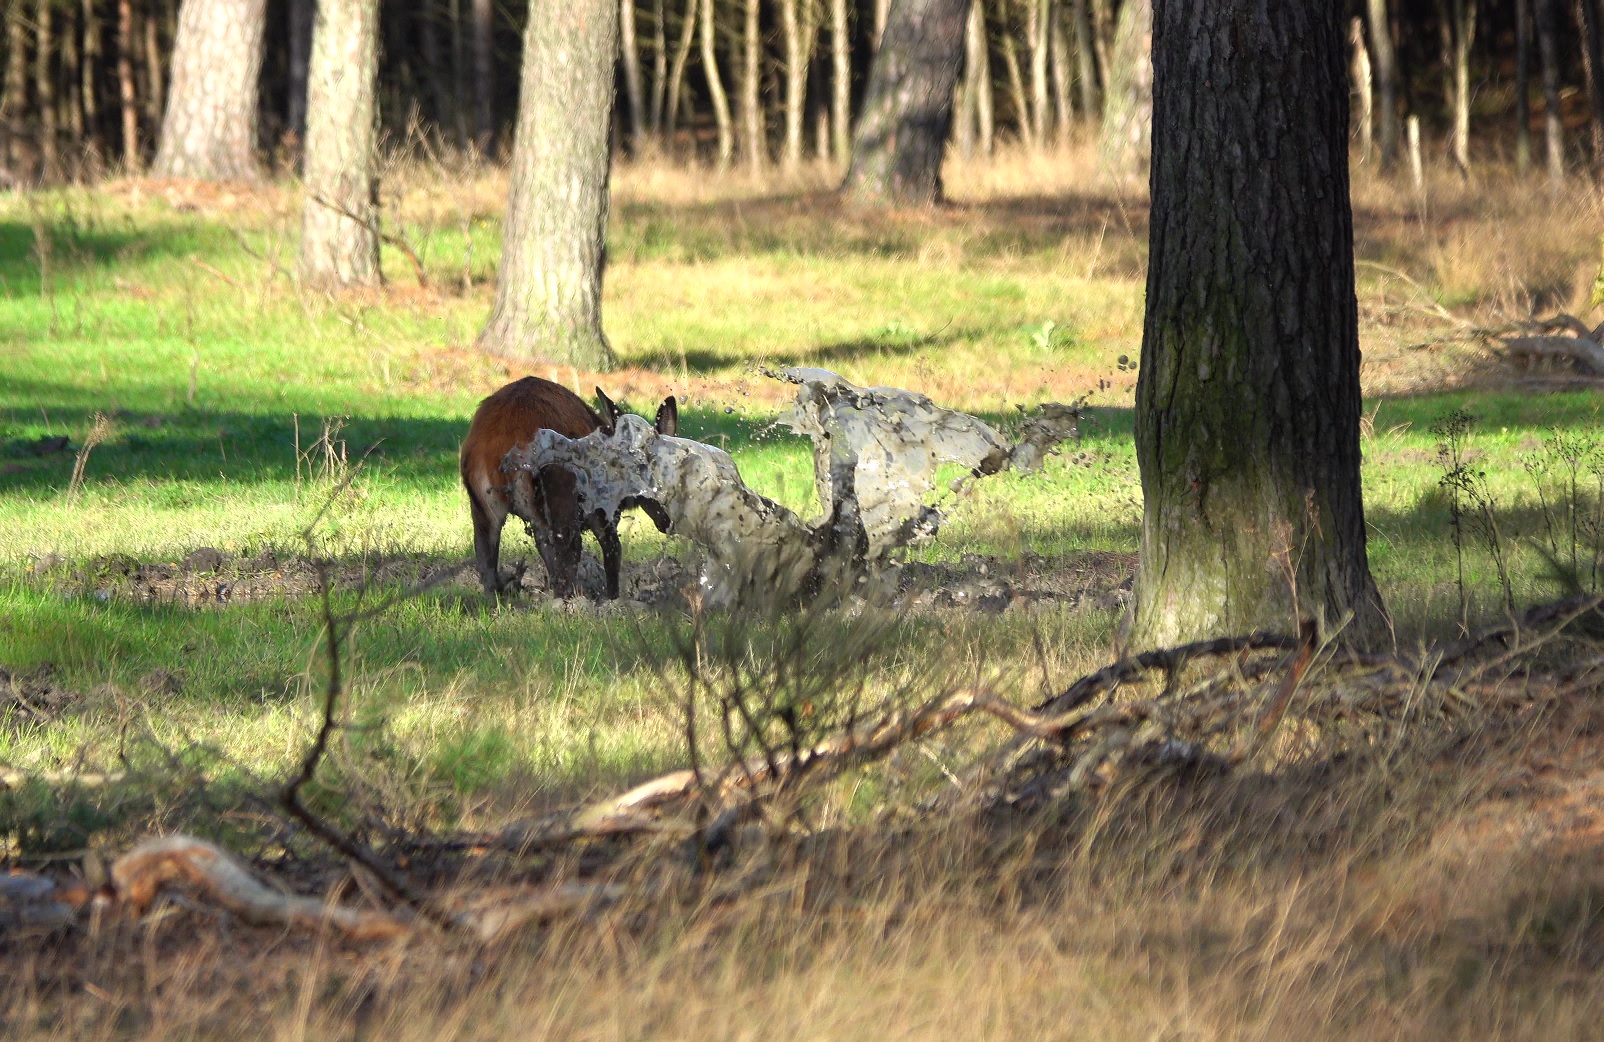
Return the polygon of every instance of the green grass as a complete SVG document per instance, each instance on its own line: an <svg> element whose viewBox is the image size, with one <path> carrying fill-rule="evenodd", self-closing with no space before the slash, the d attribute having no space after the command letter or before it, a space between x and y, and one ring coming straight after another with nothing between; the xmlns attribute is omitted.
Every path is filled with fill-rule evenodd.
<svg viewBox="0 0 1604 1042"><path fill-rule="evenodd" d="M469 347L489 304L495 222L473 224L472 288L460 289L464 239L453 218L412 214L406 232L424 246L434 290L417 290L398 254L386 252L393 290L333 297L304 293L267 256L288 264L292 215L279 193L208 215L125 190L4 197L0 209L0 666L16 672L54 665L59 684L82 695L57 722L0 726L0 763L27 768L112 765L135 733L146 751L203 745L222 757L207 770L276 776L294 760L311 726L321 615L315 596L289 596L222 608L153 606L94 595L107 557L169 563L208 545L238 556L302 553L301 531L324 506L332 476L314 444L332 419L347 460L366 459L359 476L319 529L320 551L346 561L405 554L441 566L467 560L470 534L454 456L476 401L510 374ZM1141 314L1140 226L1127 233L1093 205L980 201L938 218L859 222L808 196L696 204L627 200L615 210L606 306L610 333L627 370L602 382L646 412L661 393L686 397L683 432L727 446L752 486L801 510L811 506L811 469L799 442L766 431L783 393L747 368L754 361L827 365L858 382L908 386L1001 421L1013 403L1093 393L1082 449L1033 478L993 478L959 503L925 560L1135 550L1140 513L1130 411L1133 377L1116 359L1137 353ZM359 629L352 652L352 777L372 775L453 816L547 792L570 793L679 762L672 697L644 650L672 620L487 607L461 583L416 597ZM1407 639L1452 628L1455 566L1429 426L1458 407L1478 416L1471 444L1508 519L1518 599L1545 596L1533 485L1519 464L1553 429L1587 433L1601 426L1597 393L1464 390L1378 397L1367 404L1365 486L1372 566ZM1053 609L1033 618L913 618L899 636L906 653L988 663L1039 686L1034 630L1045 635L1060 678L1101 658L1117 623L1114 611ZM74 454L32 455L37 440L64 434L80 446L97 412L115 417L115 433L88 457L82 490L68 494ZM1490 558L1474 547L1464 557L1479 616L1496 612ZM627 552L637 562L672 549L639 519L624 529ZM141 679L160 668L181 676L180 691L147 693ZM589 388L585 375L536 365L532 371ZM530 554L514 527L507 557ZM1408 251L1387 239L1383 256Z"/></svg>

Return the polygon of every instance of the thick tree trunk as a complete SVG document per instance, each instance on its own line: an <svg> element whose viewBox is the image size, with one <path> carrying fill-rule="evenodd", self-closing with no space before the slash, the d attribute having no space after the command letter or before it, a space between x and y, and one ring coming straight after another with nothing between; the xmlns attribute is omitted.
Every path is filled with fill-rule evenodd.
<svg viewBox="0 0 1604 1042"><path fill-rule="evenodd" d="M851 139L851 46L847 13L847 0L830 0L832 58L831 81L832 90L831 101L832 152L835 163L845 164L849 158Z"/></svg>
<svg viewBox="0 0 1604 1042"><path fill-rule="evenodd" d="M636 23L634 0L620 0L620 60L624 76L626 103L629 111L631 151L638 155L643 149L646 138L646 118L644 112L644 84Z"/></svg>
<svg viewBox="0 0 1604 1042"><path fill-rule="evenodd" d="M117 58L123 153L123 173L129 176L137 175L143 169L139 137L137 103L134 72L134 30L132 0L118 0Z"/></svg>
<svg viewBox="0 0 1604 1042"><path fill-rule="evenodd" d="M471 11L472 72L474 107L474 144L480 155L488 155L492 149L494 129L493 86L493 14L491 0L473 0Z"/></svg>
<svg viewBox="0 0 1604 1042"><path fill-rule="evenodd" d="M308 83L314 27L315 0L288 0L288 26L286 130L304 139L306 130Z"/></svg>
<svg viewBox="0 0 1604 1042"><path fill-rule="evenodd" d="M1595 0L1576 0L1576 15L1581 38L1581 51L1585 85L1589 96L1591 117L1589 127L1595 170L1604 171L1604 39L1601 39L1600 14Z"/></svg>
<svg viewBox="0 0 1604 1042"><path fill-rule="evenodd" d="M1105 92L1101 145L1103 160L1110 173L1117 178L1136 176L1147 170L1152 129L1153 83L1151 52L1153 29L1153 0L1127 0L1120 10Z"/></svg>
<svg viewBox="0 0 1604 1042"><path fill-rule="evenodd" d="M1559 18L1559 0L1536 0L1535 23L1538 40L1542 83L1545 105L1545 132L1547 167L1551 181L1557 185L1565 179L1564 148L1564 127L1561 113L1559 55L1557 38Z"/></svg>
<svg viewBox="0 0 1604 1042"><path fill-rule="evenodd" d="M954 89L962 66L970 0L897 0L890 13L880 48L874 60L862 113L854 137L852 159L843 188L847 195L862 204L933 205L941 198L940 168L951 124Z"/></svg>
<svg viewBox="0 0 1604 1042"><path fill-rule="evenodd" d="M1379 116L1376 129L1382 171L1390 171L1398 160L1402 137L1398 105L1398 69L1387 0L1367 0L1366 7L1370 37L1370 46L1377 96L1377 109Z"/></svg>
<svg viewBox="0 0 1604 1042"><path fill-rule="evenodd" d="M53 44L53 14L49 0L38 0L35 12L35 97L39 113L39 148L43 179L53 181L60 175L55 85L51 67Z"/></svg>
<svg viewBox="0 0 1604 1042"><path fill-rule="evenodd" d="M1364 645L1383 635L1385 615L1367 566L1360 484L1360 385L1347 143L1348 111L1341 4L1290 4L1282 0L1157 0L1153 53L1155 69L1151 234L1142 360L1137 390L1136 443L1144 496L1142 546L1128 633L1131 650L1265 628L1291 632L1307 617L1331 633L1352 613L1344 638Z"/></svg>
<svg viewBox="0 0 1604 1042"><path fill-rule="evenodd" d="M1515 0L1514 11L1516 23L1515 37L1516 41L1515 72L1516 83L1515 112L1517 125L1516 152L1517 169L1523 174L1529 170L1531 163L1530 59L1531 43L1531 23L1530 0Z"/></svg>
<svg viewBox="0 0 1604 1042"><path fill-rule="evenodd" d="M720 170L727 170L732 163L734 151L734 137L731 113L728 98L722 82L717 61L714 0L700 0L699 9L701 55L717 128L717 163Z"/></svg>
<svg viewBox="0 0 1604 1042"><path fill-rule="evenodd" d="M687 5L680 29L680 34L671 65L665 103L665 139L671 144L677 130L678 116L683 90L684 77L698 22L699 0L687 0Z"/></svg>
<svg viewBox="0 0 1604 1042"><path fill-rule="evenodd" d="M761 65L760 0L745 0L745 18L742 39L742 56L738 103L742 148L748 170L755 174L760 173L766 162L766 133L761 98Z"/></svg>
<svg viewBox="0 0 1604 1042"><path fill-rule="evenodd" d="M480 348L501 356L561 362L596 370L610 370L617 362L602 330L601 306L604 247L608 209L609 143L619 25L619 0L535 0L530 5L524 43L519 109L511 170L510 195L494 309L478 341Z"/></svg>
<svg viewBox="0 0 1604 1042"><path fill-rule="evenodd" d="M374 204L376 169L376 92L379 0L319 0L308 82L307 127L304 161L305 194L299 262L303 279L315 285L372 285L380 280L377 214Z"/></svg>
<svg viewBox="0 0 1604 1042"><path fill-rule="evenodd" d="M783 162L788 171L798 169L802 160L806 95L816 26L811 12L813 0L781 0L782 25L786 52L784 116L786 132Z"/></svg>
<svg viewBox="0 0 1604 1042"><path fill-rule="evenodd" d="M172 58L172 82L153 171L160 176L193 178L203 180L254 180L261 175L255 152L259 71L262 59L266 0L183 0Z"/></svg>
<svg viewBox="0 0 1604 1042"><path fill-rule="evenodd" d="M1082 116L1089 121L1095 118L1099 110L1096 58L1090 19L1086 0L1074 0L1075 5L1073 18L1074 26L1076 66Z"/></svg>

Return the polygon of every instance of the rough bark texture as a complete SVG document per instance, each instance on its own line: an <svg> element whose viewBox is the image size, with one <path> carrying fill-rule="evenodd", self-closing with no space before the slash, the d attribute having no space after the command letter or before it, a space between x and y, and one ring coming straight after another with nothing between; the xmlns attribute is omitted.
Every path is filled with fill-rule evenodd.
<svg viewBox="0 0 1604 1042"><path fill-rule="evenodd" d="M1385 618L1367 567L1359 472L1359 358L1348 175L1348 96L1343 63L1343 13L1340 5L1262 0L1157 0L1154 42L1155 92L1150 261L1135 440L1145 496L1141 559L1131 610L1129 641L1133 650L1265 627L1295 631L1298 616L1316 619L1328 631L1354 612L1346 637L1362 644L1378 638Z"/></svg>
<svg viewBox="0 0 1604 1042"><path fill-rule="evenodd" d="M970 0L896 0L890 11L880 47L873 62L868 90L854 138L851 163L843 189L855 201L872 204L931 205L941 200L940 167L951 121L954 90L962 67Z"/></svg>
<svg viewBox="0 0 1604 1042"><path fill-rule="evenodd" d="M1153 112L1153 77L1151 55L1153 28L1153 0L1128 0L1120 10L1108 74L1101 139L1102 156L1108 171L1115 177L1137 176L1147 169L1151 144Z"/></svg>
<svg viewBox="0 0 1604 1042"><path fill-rule="evenodd" d="M171 84L153 171L160 176L192 178L202 180L254 180L261 175L255 151L259 70L262 61L266 0L182 0L171 62Z"/></svg>
<svg viewBox="0 0 1604 1042"><path fill-rule="evenodd" d="M1545 130L1547 165L1551 180L1557 184L1565 178L1564 147L1564 127L1561 109L1559 60L1557 38L1559 17L1558 0L1535 0L1535 26L1538 39L1542 82L1545 105Z"/></svg>
<svg viewBox="0 0 1604 1042"><path fill-rule="evenodd" d="M1369 25L1371 58L1377 98L1378 119L1376 129L1381 169L1390 170L1398 160L1401 142L1401 128L1398 110L1398 71L1387 0L1367 0L1366 7Z"/></svg>
<svg viewBox="0 0 1604 1042"><path fill-rule="evenodd" d="M304 167L305 192L299 262L303 277L314 285L376 284L380 277L375 205L376 81L378 62L378 0L319 0L308 82L307 125Z"/></svg>
<svg viewBox="0 0 1604 1042"><path fill-rule="evenodd" d="M617 363L600 326L604 239L608 212L609 140L619 28L618 0L533 0L525 33L519 112L511 168L510 195L494 309L478 341L481 348L497 355L562 362L595 370L609 370Z"/></svg>

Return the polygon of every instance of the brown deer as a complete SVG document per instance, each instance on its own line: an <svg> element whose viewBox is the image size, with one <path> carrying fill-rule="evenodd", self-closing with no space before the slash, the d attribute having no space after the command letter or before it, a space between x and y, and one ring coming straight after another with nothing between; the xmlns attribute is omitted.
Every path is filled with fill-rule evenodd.
<svg viewBox="0 0 1604 1042"><path fill-rule="evenodd" d="M487 595L500 592L499 553L502 530L509 512L523 520L535 542L556 597L569 598L576 592L583 529L590 528L601 549L608 599L618 598L621 548L615 521L598 510L585 513L580 504L573 475L559 466L544 467L536 477L527 471L503 472L501 463L509 451L530 441L538 430L549 429L574 440L599 429L610 431L622 410L597 388L601 414L564 386L536 377L526 377L505 386L480 402L460 452L460 473L470 501L477 569ZM657 410L655 425L659 433L673 436L677 430L677 401L670 395ZM660 530L668 532L668 518L656 503L626 501L623 506L642 506Z"/></svg>

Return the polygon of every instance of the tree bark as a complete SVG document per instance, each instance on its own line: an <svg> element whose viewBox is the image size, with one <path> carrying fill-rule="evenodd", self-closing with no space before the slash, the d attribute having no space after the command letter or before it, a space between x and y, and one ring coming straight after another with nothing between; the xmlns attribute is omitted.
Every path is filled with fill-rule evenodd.
<svg viewBox="0 0 1604 1042"><path fill-rule="evenodd" d="M602 330L601 305L605 234L608 212L609 140L619 33L619 0L535 0L530 5L524 43L520 97L511 172L510 195L494 309L478 342L482 349L501 356L560 362L595 370L610 370L617 362Z"/></svg>
<svg viewBox="0 0 1604 1042"><path fill-rule="evenodd" d="M142 157L140 149L137 103L134 72L134 32L132 0L118 0L117 57L123 152L123 173L128 176L136 176L142 170Z"/></svg>
<svg viewBox="0 0 1604 1042"><path fill-rule="evenodd" d="M718 137L717 152L718 170L727 170L732 162L734 150L734 137L729 103L718 68L714 15L714 0L699 0L701 55L715 117Z"/></svg>
<svg viewBox="0 0 1604 1042"><path fill-rule="evenodd" d="M1576 0L1576 12L1581 41L1582 64L1585 84L1589 98L1591 119L1589 125L1594 169L1604 171L1604 39L1601 39L1600 14L1595 0Z"/></svg>
<svg viewBox="0 0 1604 1042"><path fill-rule="evenodd" d="M845 164L849 158L851 139L851 45L847 12L847 0L830 0L832 59L831 85L832 137L832 151L834 162Z"/></svg>
<svg viewBox="0 0 1604 1042"><path fill-rule="evenodd" d="M653 0L652 80L648 102L648 136L659 144L663 128L668 66L668 56L665 0Z"/></svg>
<svg viewBox="0 0 1604 1042"><path fill-rule="evenodd" d="M376 182L376 99L379 0L319 0L309 72L304 170L305 192L299 262L303 279L316 286L373 285L380 281L379 252L374 201Z"/></svg>
<svg viewBox="0 0 1604 1042"><path fill-rule="evenodd" d="M1151 53L1153 30L1153 0L1127 0L1119 14L1105 91L1101 146L1104 163L1115 178L1133 177L1147 170L1152 130L1153 80Z"/></svg>
<svg viewBox="0 0 1604 1042"><path fill-rule="evenodd" d="M474 105L474 137L475 147L481 155L489 155L493 144L494 126L493 87L493 14L491 0L473 0L471 12L472 73Z"/></svg>
<svg viewBox="0 0 1604 1042"><path fill-rule="evenodd" d="M1530 0L1515 0L1514 9L1516 24L1515 36L1516 40L1515 72L1516 82L1515 113L1517 125L1516 152L1517 169L1524 175L1531 166L1530 60L1531 42L1531 23Z"/></svg>
<svg viewBox="0 0 1604 1042"><path fill-rule="evenodd" d="M288 74L286 116L286 130L304 139L306 131L308 82L314 23L315 0L288 0Z"/></svg>
<svg viewBox="0 0 1604 1042"><path fill-rule="evenodd" d="M35 13L35 97L40 119L39 144L43 180L54 181L60 174L55 84L51 68L51 55L53 48L53 14L49 0L38 0Z"/></svg>
<svg viewBox="0 0 1604 1042"><path fill-rule="evenodd" d="M1129 620L1128 651L1263 628L1295 632L1300 619L1313 618L1329 635L1353 613L1343 638L1364 645L1383 635L1385 614L1367 566L1360 484L1360 384L1347 145L1348 111L1341 4L1291 4L1282 0L1157 0L1153 50L1155 72L1151 226L1144 335L1136 405L1136 444L1144 497L1141 556Z"/></svg>
<svg viewBox="0 0 1604 1042"><path fill-rule="evenodd" d="M1096 57L1090 19L1086 0L1074 0L1074 23L1076 66L1082 116L1089 121L1095 118L1099 111Z"/></svg>
<svg viewBox="0 0 1604 1042"><path fill-rule="evenodd" d="M781 0L782 26L786 51L785 88L785 148L783 156L784 167L793 171L800 167L802 159L806 95L816 26L810 13L813 0ZM799 9L804 3L808 10Z"/></svg>
<svg viewBox="0 0 1604 1042"><path fill-rule="evenodd" d="M765 165L766 137L761 99L761 71L760 0L745 0L745 18L742 39L742 58L738 102L742 147L748 169L754 174L760 173Z"/></svg>
<svg viewBox="0 0 1604 1042"><path fill-rule="evenodd" d="M1051 123L1049 85L1049 0L1025 0L1027 17L1026 24L1027 44L1030 52L1032 137L1037 147L1046 147Z"/></svg>
<svg viewBox="0 0 1604 1042"><path fill-rule="evenodd" d="M213 180L257 180L261 173L255 153L259 72L263 53L266 0L183 0L172 58L172 82L153 171L160 176Z"/></svg>
<svg viewBox="0 0 1604 1042"><path fill-rule="evenodd" d="M1370 46L1377 96L1378 123L1376 127L1381 169L1389 172L1397 162L1401 144L1401 127L1398 109L1398 69L1387 0L1367 0L1366 7L1370 37Z"/></svg>
<svg viewBox="0 0 1604 1042"><path fill-rule="evenodd" d="M1564 129L1561 111L1559 76L1559 59L1557 37L1559 16L1558 5L1560 0L1535 0L1535 24L1538 40L1542 83L1545 105L1545 131L1547 166L1551 181L1557 185L1565 179L1564 146Z"/></svg>
<svg viewBox="0 0 1604 1042"><path fill-rule="evenodd" d="M874 59L862 113L854 137L852 159L843 188L847 196L860 203L887 205L933 205L941 199L940 167L951 124L954 90L963 61L970 0L897 0L890 12L880 48Z"/></svg>

